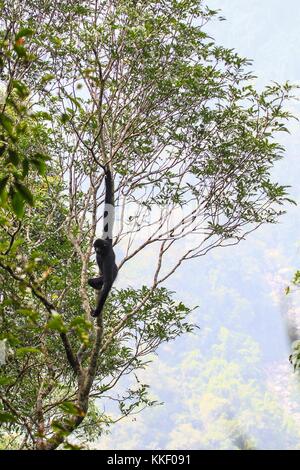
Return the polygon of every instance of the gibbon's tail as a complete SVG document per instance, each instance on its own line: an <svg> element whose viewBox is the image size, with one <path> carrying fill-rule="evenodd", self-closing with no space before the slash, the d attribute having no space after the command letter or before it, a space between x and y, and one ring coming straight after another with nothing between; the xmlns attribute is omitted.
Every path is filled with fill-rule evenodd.
<svg viewBox="0 0 300 470"><path fill-rule="evenodd" d="M107 298L112 286L112 284L104 283L100 293L99 296L97 306L95 310L93 311L91 315L94 317L98 317L102 312L103 308Z"/></svg>
<svg viewBox="0 0 300 470"><path fill-rule="evenodd" d="M114 203L114 184L112 176L111 171L108 167L106 167L105 174L105 202L104 206L103 225L103 232L102 239L112 241L113 235L113 228L115 212Z"/></svg>

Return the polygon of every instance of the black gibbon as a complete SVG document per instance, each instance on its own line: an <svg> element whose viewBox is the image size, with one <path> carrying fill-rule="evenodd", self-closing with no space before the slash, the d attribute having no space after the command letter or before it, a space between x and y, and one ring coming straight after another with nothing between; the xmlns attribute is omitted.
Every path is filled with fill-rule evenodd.
<svg viewBox="0 0 300 470"><path fill-rule="evenodd" d="M101 275L96 278L92 278L88 280L88 284L93 288L100 291L98 297L96 309L91 312L92 317L98 317L102 311L106 300L118 273L118 269L115 260L115 254L112 245L112 229L114 217L114 206L113 183L111 172L109 168L105 166L105 186L106 188L105 197L103 239L97 239L94 243L94 247L96 254L96 259Z"/></svg>

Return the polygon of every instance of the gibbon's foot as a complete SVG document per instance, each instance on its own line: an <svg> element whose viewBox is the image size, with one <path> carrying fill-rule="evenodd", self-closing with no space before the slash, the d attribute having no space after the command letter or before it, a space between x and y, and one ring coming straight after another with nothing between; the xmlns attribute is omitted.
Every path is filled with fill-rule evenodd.
<svg viewBox="0 0 300 470"><path fill-rule="evenodd" d="M99 312L98 314L97 310L92 310L91 312L91 316L95 318L97 318L99 316Z"/></svg>

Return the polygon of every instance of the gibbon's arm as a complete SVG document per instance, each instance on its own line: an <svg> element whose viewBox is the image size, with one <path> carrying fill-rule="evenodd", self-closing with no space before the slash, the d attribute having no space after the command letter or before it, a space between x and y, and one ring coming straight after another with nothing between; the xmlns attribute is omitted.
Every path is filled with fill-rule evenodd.
<svg viewBox="0 0 300 470"><path fill-rule="evenodd" d="M102 239L112 241L113 236L114 212L114 184L112 176L111 171L107 165L105 167L105 199L103 219L103 232Z"/></svg>

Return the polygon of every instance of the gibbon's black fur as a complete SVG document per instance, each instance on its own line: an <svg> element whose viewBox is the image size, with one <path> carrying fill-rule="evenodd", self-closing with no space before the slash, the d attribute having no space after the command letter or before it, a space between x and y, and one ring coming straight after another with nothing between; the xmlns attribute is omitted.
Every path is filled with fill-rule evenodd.
<svg viewBox="0 0 300 470"><path fill-rule="evenodd" d="M96 259L101 275L96 278L92 278L88 280L88 283L93 289L100 290L97 303L96 309L91 312L92 317L98 317L102 312L105 302L118 273L118 269L115 260L115 256L112 244L112 238L109 237L109 228L111 237L112 233L111 227L108 227L108 221L106 220L108 217L108 209L109 207L113 208L114 204L113 195L113 185L112 176L110 170L106 166L105 181L106 189L105 198L104 219L104 224L103 239L97 239L94 243L94 247L96 254Z"/></svg>
<svg viewBox="0 0 300 470"><path fill-rule="evenodd" d="M115 255L113 250L111 240L106 240L98 239L94 242L94 246L96 253L96 258L98 266L102 274L99 277L90 279L88 281L89 285L95 289L100 291L98 298L97 306L95 310L90 313L94 317L98 317L101 313L108 295L115 280L117 276L118 270L115 261Z"/></svg>

